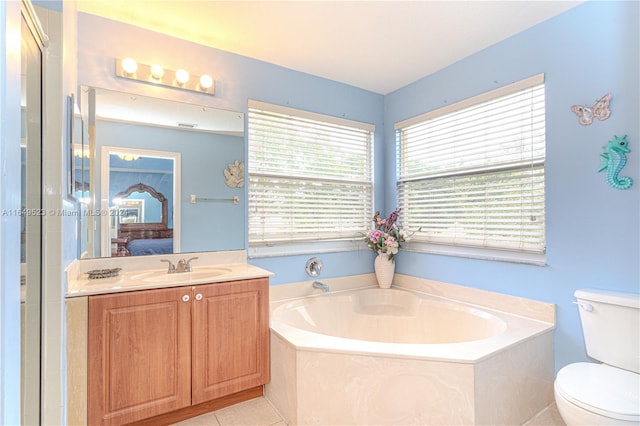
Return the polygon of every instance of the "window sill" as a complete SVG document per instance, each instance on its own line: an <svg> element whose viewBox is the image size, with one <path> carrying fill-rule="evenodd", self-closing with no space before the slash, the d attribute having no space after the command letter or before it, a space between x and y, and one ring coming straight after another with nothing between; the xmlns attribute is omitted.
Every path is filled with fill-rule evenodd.
<svg viewBox="0 0 640 426"><path fill-rule="evenodd" d="M268 257L289 256L307 254L317 254L338 252L355 251L362 247L362 239L355 240L319 241L280 242L280 243L249 245L248 258L261 258Z"/></svg>
<svg viewBox="0 0 640 426"><path fill-rule="evenodd" d="M408 242L403 244L402 249L411 252L426 253L431 254L469 258L485 260L508 262L534 265L539 266L546 266L546 254L541 254L515 251L487 249L457 246L450 246L417 242Z"/></svg>

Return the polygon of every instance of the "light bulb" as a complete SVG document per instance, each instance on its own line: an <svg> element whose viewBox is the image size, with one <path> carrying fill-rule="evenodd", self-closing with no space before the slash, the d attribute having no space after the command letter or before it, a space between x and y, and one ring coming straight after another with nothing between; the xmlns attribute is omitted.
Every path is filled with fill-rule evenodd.
<svg viewBox="0 0 640 426"><path fill-rule="evenodd" d="M150 68L150 72L152 77L157 80L159 80L163 78L165 72L163 67L159 65L152 65Z"/></svg>
<svg viewBox="0 0 640 426"><path fill-rule="evenodd" d="M213 84L213 80L212 77L206 74L205 74L200 77L200 84L201 88L206 90L207 89L211 88Z"/></svg>
<svg viewBox="0 0 640 426"><path fill-rule="evenodd" d="M129 75L136 73L138 66L136 62L136 61L131 58L126 58L122 60L122 67L125 73Z"/></svg>
<svg viewBox="0 0 640 426"><path fill-rule="evenodd" d="M180 84L184 85L189 79L189 74L186 70L182 69L180 69L176 71L176 81Z"/></svg>

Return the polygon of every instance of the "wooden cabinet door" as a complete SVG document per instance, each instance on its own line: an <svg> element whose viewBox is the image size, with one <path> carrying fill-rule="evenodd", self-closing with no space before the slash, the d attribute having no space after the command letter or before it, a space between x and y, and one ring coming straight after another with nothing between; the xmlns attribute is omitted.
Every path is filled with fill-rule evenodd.
<svg viewBox="0 0 640 426"><path fill-rule="evenodd" d="M95 296L89 297L89 318L88 413L88 425L109 425L122 424L142 419L191 405L191 287L183 287ZM183 302L183 296L189 296L189 300Z"/></svg>
<svg viewBox="0 0 640 426"><path fill-rule="evenodd" d="M192 357L192 403L196 404L246 389L267 383L269 379L269 328L268 317L269 301L268 278L257 279L205 285L195 287L195 297L193 302Z"/></svg>

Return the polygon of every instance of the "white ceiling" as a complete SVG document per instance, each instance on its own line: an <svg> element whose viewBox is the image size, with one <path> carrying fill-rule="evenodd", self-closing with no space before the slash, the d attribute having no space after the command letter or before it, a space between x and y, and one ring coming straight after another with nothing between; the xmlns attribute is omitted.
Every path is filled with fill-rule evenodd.
<svg viewBox="0 0 640 426"><path fill-rule="evenodd" d="M426 1L276 1L107 0L77 0L78 10L116 20L220 49L344 83L382 94L391 92L582 3L578 1L503 0L499 1L472 0Z"/></svg>

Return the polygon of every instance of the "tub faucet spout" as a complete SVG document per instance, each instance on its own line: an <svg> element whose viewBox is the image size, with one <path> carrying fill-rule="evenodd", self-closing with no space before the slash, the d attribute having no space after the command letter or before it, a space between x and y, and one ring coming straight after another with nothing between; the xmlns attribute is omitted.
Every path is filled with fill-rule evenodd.
<svg viewBox="0 0 640 426"><path fill-rule="evenodd" d="M325 292L329 292L329 286L326 284L322 283L318 281L314 281L313 284L313 288L316 288L324 290L322 291Z"/></svg>

